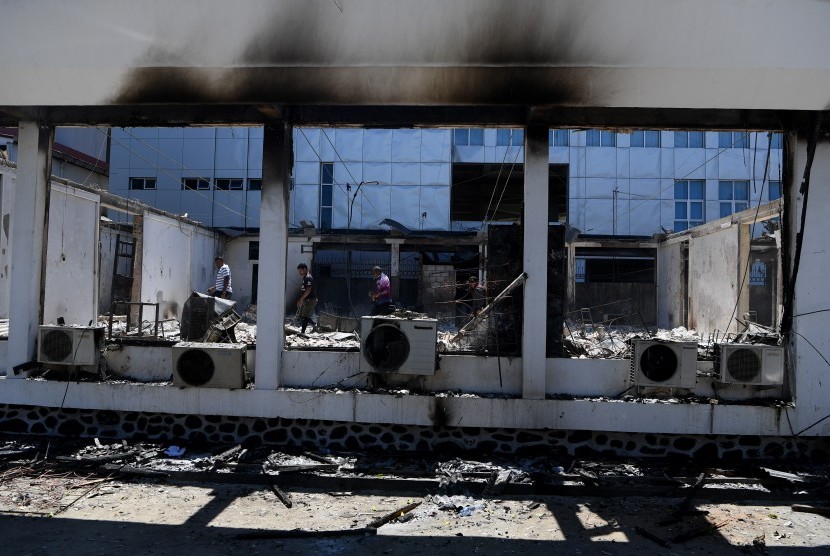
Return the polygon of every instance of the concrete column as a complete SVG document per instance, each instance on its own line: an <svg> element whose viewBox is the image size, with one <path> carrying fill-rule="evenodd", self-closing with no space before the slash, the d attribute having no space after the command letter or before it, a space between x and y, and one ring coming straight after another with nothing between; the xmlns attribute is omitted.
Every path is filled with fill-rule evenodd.
<svg viewBox="0 0 830 556"><path fill-rule="evenodd" d="M386 243L390 245L391 249L390 260L390 270L391 294L394 301L400 303L400 246L404 240L402 239L386 239Z"/></svg>
<svg viewBox="0 0 830 556"><path fill-rule="evenodd" d="M8 368L33 360L36 356L35 345L42 312L43 263L45 258L47 201L51 172L51 150L54 137L54 129L34 122L21 122L18 129L18 170L11 215L10 247L11 251L10 288L13 293L10 297L9 315ZM14 373L8 372L8 378L14 378ZM26 377L22 373L15 378Z"/></svg>
<svg viewBox="0 0 830 556"><path fill-rule="evenodd" d="M284 322L287 301L285 291L287 264L288 220L288 199L291 168L293 162L292 127L285 122L265 126L263 152L263 178L260 211L260 234L256 372L255 385L257 389L274 390L280 386L280 375L284 338Z"/></svg>
<svg viewBox="0 0 830 556"><path fill-rule="evenodd" d="M548 128L541 126L529 126L526 130L523 227L524 238L523 269L528 276L524 289L522 344L523 397L527 399L545 399L546 355L548 248L547 244L548 230L549 165L548 152Z"/></svg>

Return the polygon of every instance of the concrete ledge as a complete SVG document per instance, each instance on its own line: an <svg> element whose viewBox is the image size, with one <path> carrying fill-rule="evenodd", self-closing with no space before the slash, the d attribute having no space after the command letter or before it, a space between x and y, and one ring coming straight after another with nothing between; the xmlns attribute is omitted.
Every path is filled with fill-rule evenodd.
<svg viewBox="0 0 830 556"><path fill-rule="evenodd" d="M354 391L336 392L308 390L255 390L183 389L167 385L74 383L13 379L1 379L0 384L0 404L185 414L328 420L350 422L416 425L535 429L547 429L684 434L730 434L784 436L792 433L780 408L744 405L631 402L594 400L533 400L473 397L452 397L358 393ZM828 434L828 426L815 426L807 432L816 436Z"/></svg>

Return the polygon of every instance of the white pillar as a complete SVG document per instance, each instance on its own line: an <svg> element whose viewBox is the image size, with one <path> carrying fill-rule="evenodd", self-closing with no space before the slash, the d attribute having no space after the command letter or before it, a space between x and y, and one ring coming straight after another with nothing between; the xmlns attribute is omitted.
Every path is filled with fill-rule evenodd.
<svg viewBox="0 0 830 556"><path fill-rule="evenodd" d="M524 288L522 339L522 387L523 399L545 399L546 356L548 235L549 160L548 153L548 128L540 126L528 126L525 136L524 212L523 219L524 246L523 251L523 269L528 275Z"/></svg>
<svg viewBox="0 0 830 556"><path fill-rule="evenodd" d="M255 385L257 389L274 390L280 387L280 375L284 338L284 320L286 312L286 297L285 292L287 261L288 219L288 197L291 168L293 162L292 127L283 122L265 127L263 151L263 178L260 211L260 235L256 370Z"/></svg>
<svg viewBox="0 0 830 556"><path fill-rule="evenodd" d="M51 150L54 134L53 128L40 125L36 122L21 122L18 129L18 170L11 215L10 249L11 253L9 319L8 368L33 360L36 356L35 344L42 311L42 270L45 253L46 208L51 169ZM14 378L14 373L10 372L6 376ZM22 378L26 375L22 373L16 378Z"/></svg>
<svg viewBox="0 0 830 556"><path fill-rule="evenodd" d="M389 274L391 285L391 292L393 300L399 304L400 304L400 247L404 240L395 238L388 238L384 241L391 246Z"/></svg>

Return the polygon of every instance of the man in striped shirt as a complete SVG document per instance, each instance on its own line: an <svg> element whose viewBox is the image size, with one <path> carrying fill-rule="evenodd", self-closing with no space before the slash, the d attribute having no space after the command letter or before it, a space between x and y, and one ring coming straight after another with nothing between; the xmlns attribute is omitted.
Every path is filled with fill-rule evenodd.
<svg viewBox="0 0 830 556"><path fill-rule="evenodd" d="M215 265L218 270L214 286L208 288L208 293L213 295L215 297L220 297L226 299L230 299L232 294L232 289L231 272L228 265L224 263L223 257L217 256L215 259Z"/></svg>

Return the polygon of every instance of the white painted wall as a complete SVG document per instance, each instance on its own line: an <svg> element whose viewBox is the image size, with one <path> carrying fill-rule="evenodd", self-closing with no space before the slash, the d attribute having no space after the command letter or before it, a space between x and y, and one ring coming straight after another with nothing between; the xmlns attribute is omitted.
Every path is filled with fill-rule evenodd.
<svg viewBox="0 0 830 556"><path fill-rule="evenodd" d="M733 225L723 230L691 239L689 249L689 327L696 329L703 337L717 330L723 333L737 330L737 322L733 319L729 326L729 320L735 306L738 294L739 271L740 265L739 234L740 226Z"/></svg>
<svg viewBox="0 0 830 556"><path fill-rule="evenodd" d="M15 171L5 165L0 165L0 318L7 319L9 315L10 271L11 258L9 237L11 228L10 214L13 198Z"/></svg>
<svg viewBox="0 0 830 556"><path fill-rule="evenodd" d="M143 244L141 290L141 302L160 303L160 318L180 318L184 303L194 290L205 292L208 287L214 283L215 277L214 257L221 252L219 235L200 227L166 216L145 212L143 220Z"/></svg>
<svg viewBox="0 0 830 556"><path fill-rule="evenodd" d="M657 323L660 328L668 329L686 325L683 316L683 309L685 293L685 288L683 282L683 269L682 242L658 244L656 257L657 271L656 281L657 289Z"/></svg>
<svg viewBox="0 0 830 556"><path fill-rule="evenodd" d="M97 319L98 312L98 286L99 270L98 252L100 201L99 196L69 186L52 183L50 196L47 249L45 268L45 286L43 316L43 324L53 324L62 316L67 324L86 324Z"/></svg>
<svg viewBox="0 0 830 556"><path fill-rule="evenodd" d="M104 314L110 310L112 298L112 279L114 267L117 238L120 235L122 241L133 241L133 235L130 231L118 229L117 227L105 225L103 222L100 228L100 246L99 259L100 263L99 298L99 314ZM127 271L127 259L122 258L120 262L119 271L123 273Z"/></svg>
<svg viewBox="0 0 830 556"><path fill-rule="evenodd" d="M0 25L4 54L0 67L4 80L0 105L92 105L158 101L173 92L180 93L183 79L198 92L197 99L208 102L292 103L303 94L318 104L395 105L447 105L549 102L565 94L567 103L586 106L824 110L830 103L830 34L826 33L830 4L809 0L759 4L756 0L682 0L661 3L648 0L577 2L561 0L505 6L501 0L457 0L449 6L442 0L351 0L340 9L334 2L291 2L202 0L197 18L190 3L170 3L162 0L87 2L78 10L61 0L42 0L33 8L28 3L6 2ZM777 41L755 40L733 41L724 49L724 37L773 37L793 37ZM183 69L165 74L135 71L174 66ZM39 37L49 36L49 48L38 47ZM505 83L522 84L505 92Z"/></svg>
<svg viewBox="0 0 830 556"><path fill-rule="evenodd" d="M794 365L795 395L797 410L793 426L796 432L810 426L830 414L830 337L827 333L830 316L830 289L827 284L830 271L830 252L827 247L830 234L830 221L827 217L830 200L830 143L826 138L819 143L812 167L803 247L793 310L795 335L792 341L790 356ZM797 178L792 185L793 208L786 214L793 225L791 229L793 237L800 228L800 217L803 198L798 192L806 161L806 144L803 140L799 142L794 163L794 174ZM830 436L830 418L808 430L805 434Z"/></svg>

